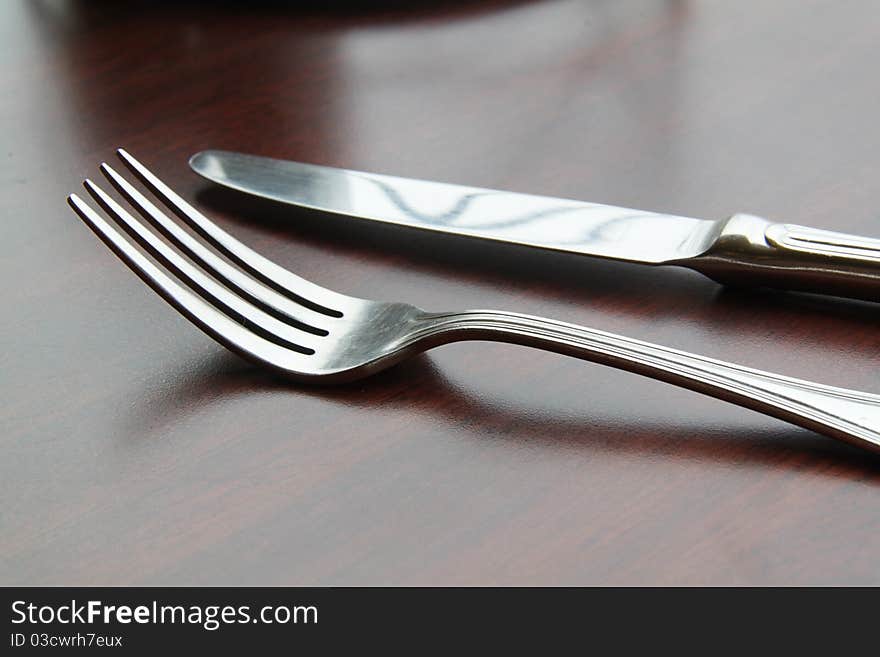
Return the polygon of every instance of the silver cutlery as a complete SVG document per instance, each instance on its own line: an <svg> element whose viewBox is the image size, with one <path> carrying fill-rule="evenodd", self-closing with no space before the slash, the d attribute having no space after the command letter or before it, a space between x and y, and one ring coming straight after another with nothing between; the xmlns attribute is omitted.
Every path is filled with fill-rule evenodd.
<svg viewBox="0 0 880 657"><path fill-rule="evenodd" d="M331 291L299 277L246 247L191 206L124 150L118 150L119 157L137 178L195 232L185 229L106 163L99 167L113 186L147 222L139 220L90 179L83 182L87 191L113 221L109 222L77 195L67 197L72 208L106 245L152 288L201 329L234 352L297 380L321 384L349 381L383 370L403 359L442 344L466 340L487 340L530 346L616 367L717 397L867 448L880 451L880 396L786 377L588 328L544 318L497 310L470 310L454 312L427 312L409 304L360 299Z"/></svg>
<svg viewBox="0 0 880 657"><path fill-rule="evenodd" d="M599 204L410 179L213 150L193 155L189 165L199 174L212 181L243 192L292 205L364 219L527 246L652 265L675 265L690 268L724 284L763 286L880 300L880 240L782 223L747 214L737 214L725 220L707 220L628 209Z"/></svg>

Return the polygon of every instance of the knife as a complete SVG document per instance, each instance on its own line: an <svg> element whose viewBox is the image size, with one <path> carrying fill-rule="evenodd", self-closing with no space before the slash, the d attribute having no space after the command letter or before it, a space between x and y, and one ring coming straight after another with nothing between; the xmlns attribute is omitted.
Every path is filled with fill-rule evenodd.
<svg viewBox="0 0 880 657"><path fill-rule="evenodd" d="M690 268L726 285L751 285L805 291L880 301L880 240L772 221L750 214L737 214L723 220L707 220L624 208L586 202L404 178L215 150L199 152L190 159L192 169L211 181L253 195L304 208L411 227L533 247L651 265L675 265Z"/></svg>

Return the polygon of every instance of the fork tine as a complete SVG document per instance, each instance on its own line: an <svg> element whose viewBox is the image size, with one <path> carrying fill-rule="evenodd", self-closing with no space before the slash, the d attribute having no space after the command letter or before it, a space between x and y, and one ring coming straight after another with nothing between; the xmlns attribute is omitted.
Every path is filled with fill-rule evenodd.
<svg viewBox="0 0 880 657"><path fill-rule="evenodd" d="M303 370L309 356L285 348L261 337L235 321L183 285L174 280L153 263L119 232L110 225L75 194L68 196L68 202L75 212L118 257L162 297L198 327L226 347L247 358L286 372Z"/></svg>
<svg viewBox="0 0 880 657"><path fill-rule="evenodd" d="M123 208L92 181L87 179L83 184L100 206L161 264L181 278L198 294L215 305L219 304L227 314L266 339L303 353L315 353L315 337L275 318L243 300L189 262L161 240L151 231Z"/></svg>
<svg viewBox="0 0 880 657"><path fill-rule="evenodd" d="M225 285L276 317L310 333L325 336L329 332L317 327L332 321L328 317L303 306L245 274L223 259L181 227L105 162L99 168L117 190L176 247Z"/></svg>
<svg viewBox="0 0 880 657"><path fill-rule="evenodd" d="M285 294L290 295L293 300L317 312L333 317L342 317L342 311L333 308L347 306L350 298L305 280L250 249L211 221L177 194L126 151L120 148L115 152L134 174L174 212L222 252L259 280Z"/></svg>

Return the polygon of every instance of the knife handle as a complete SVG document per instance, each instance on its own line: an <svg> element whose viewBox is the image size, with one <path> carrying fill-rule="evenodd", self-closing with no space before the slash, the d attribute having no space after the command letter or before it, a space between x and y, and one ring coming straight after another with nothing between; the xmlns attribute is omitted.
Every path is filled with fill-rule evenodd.
<svg viewBox="0 0 880 657"><path fill-rule="evenodd" d="M789 224L775 223L754 215L738 214L720 224L720 230L708 250L698 257L680 263L726 285L763 286L880 301L880 240Z"/></svg>

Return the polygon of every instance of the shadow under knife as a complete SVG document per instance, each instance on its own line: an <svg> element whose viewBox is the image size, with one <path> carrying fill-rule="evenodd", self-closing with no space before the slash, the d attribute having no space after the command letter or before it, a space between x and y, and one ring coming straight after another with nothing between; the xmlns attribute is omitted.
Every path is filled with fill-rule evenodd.
<svg viewBox="0 0 880 657"><path fill-rule="evenodd" d="M709 327L753 331L762 319L795 327L791 322L836 322L835 330L824 331L821 339L853 348L851 329L880 328L880 316L876 302L765 288L726 288L696 272L679 267L656 267L546 250L388 224L295 207L212 185L197 192L197 204L216 214L257 229L274 238L324 249L331 243L335 252L458 280L484 284L500 289L514 282L519 289L550 299L565 299L580 303L605 304L619 312L699 321Z"/></svg>

